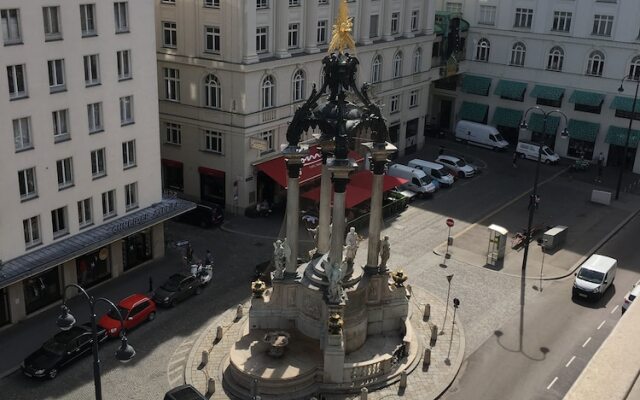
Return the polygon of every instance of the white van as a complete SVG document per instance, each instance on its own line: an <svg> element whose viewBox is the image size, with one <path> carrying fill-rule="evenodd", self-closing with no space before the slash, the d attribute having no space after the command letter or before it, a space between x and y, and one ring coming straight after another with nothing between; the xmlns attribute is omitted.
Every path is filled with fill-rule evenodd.
<svg viewBox="0 0 640 400"><path fill-rule="evenodd" d="M491 148L495 150L502 150L507 148L509 144L495 127L465 120L461 120L456 124L455 133L456 140L466 142L480 146Z"/></svg>
<svg viewBox="0 0 640 400"><path fill-rule="evenodd" d="M524 141L519 141L517 145L516 152L520 158L529 158L527 159L537 160L540 148L540 144ZM556 164L560 159L559 155L553 152L550 148L543 144L541 154L541 162L548 164Z"/></svg>
<svg viewBox="0 0 640 400"><path fill-rule="evenodd" d="M414 159L408 162L408 167L419 169L423 171L434 180L438 182L441 186L445 186L449 187L454 183L454 178L443 165L435 162L426 161L418 159Z"/></svg>
<svg viewBox="0 0 640 400"><path fill-rule="evenodd" d="M399 188L410 190L423 196L432 194L436 191L436 187L429 176L426 175L423 171L399 164L389 166L387 175L402 178L407 180L407 182Z"/></svg>
<svg viewBox="0 0 640 400"><path fill-rule="evenodd" d="M613 282L616 274L617 266L617 260L606 256L594 254L583 263L575 274L575 279L572 292L573 296L599 299Z"/></svg>

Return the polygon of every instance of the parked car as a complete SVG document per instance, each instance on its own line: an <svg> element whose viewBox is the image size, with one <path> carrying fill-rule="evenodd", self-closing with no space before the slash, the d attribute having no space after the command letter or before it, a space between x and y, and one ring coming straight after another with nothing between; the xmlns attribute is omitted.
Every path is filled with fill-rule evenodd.
<svg viewBox="0 0 640 400"><path fill-rule="evenodd" d="M625 296L621 311L623 315L636 297L640 295L640 285L634 285L634 286Z"/></svg>
<svg viewBox="0 0 640 400"><path fill-rule="evenodd" d="M196 208L193 209L176 217L176 221L198 226L202 228L209 228L221 224L224 220L224 214L221 206L213 204L211 205L197 204Z"/></svg>
<svg viewBox="0 0 640 400"><path fill-rule="evenodd" d="M200 392L191 385L186 384L174 388L168 391L164 396L164 400L208 400Z"/></svg>
<svg viewBox="0 0 640 400"><path fill-rule="evenodd" d="M453 175L461 178L465 177L469 178L475 175L475 169L469 165L463 160L457 157L448 155L440 155L436 160L436 162L440 163L446 167Z"/></svg>
<svg viewBox="0 0 640 400"><path fill-rule="evenodd" d="M24 374L29 377L54 379L57 375L60 369L92 351L93 339L91 325L88 323L83 325L76 325L66 331L59 332L50 339L45 342L38 350L26 357L21 366ZM98 327L97 337L100 344L107 339L107 334L105 329Z"/></svg>
<svg viewBox="0 0 640 400"><path fill-rule="evenodd" d="M201 281L196 276L177 273L170 276L166 282L157 289L154 293L153 299L158 305L175 307L174 306L179 302L195 294L200 294L202 290Z"/></svg>
<svg viewBox="0 0 640 400"><path fill-rule="evenodd" d="M572 297L578 297L600 299L606 291L613 283L617 269L617 260L603 255L593 254L583 263L575 274L575 278L572 291Z"/></svg>
<svg viewBox="0 0 640 400"><path fill-rule="evenodd" d="M117 306L122 316L124 323L124 328L128 331L136 327L146 321L151 321L155 319L157 308L155 302L145 295L139 294L133 294L120 301ZM98 321L98 325L106 330L109 337L119 337L121 329L121 323L115 310L110 310L107 314L103 315Z"/></svg>

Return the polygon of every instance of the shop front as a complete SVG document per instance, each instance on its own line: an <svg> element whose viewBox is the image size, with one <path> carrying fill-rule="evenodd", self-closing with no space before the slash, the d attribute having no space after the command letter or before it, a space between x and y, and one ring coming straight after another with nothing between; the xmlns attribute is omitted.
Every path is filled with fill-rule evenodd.
<svg viewBox="0 0 640 400"><path fill-rule="evenodd" d="M129 236L122 240L123 264L123 270L126 271L147 261L153 259L152 248L152 236L151 229L146 229L142 231Z"/></svg>
<svg viewBox="0 0 640 400"><path fill-rule="evenodd" d="M162 166L163 188L167 190L170 190L182 192L184 189L183 166L182 162L166 159L162 159Z"/></svg>
<svg viewBox="0 0 640 400"><path fill-rule="evenodd" d="M569 157L582 158L589 160L593 160L596 139L600 128L600 124L580 120L570 119L567 128L569 131L569 141L567 154Z"/></svg>
<svg viewBox="0 0 640 400"><path fill-rule="evenodd" d="M198 170L200 177L200 196L202 201L205 202L215 203L224 207L226 203L225 178L225 172L219 170L203 167L199 167Z"/></svg>
<svg viewBox="0 0 640 400"><path fill-rule="evenodd" d="M6 288L2 288L0 291L0 327L9 324L11 321L10 309L9 308L8 292Z"/></svg>
<svg viewBox="0 0 640 400"><path fill-rule="evenodd" d="M26 279L23 284L25 308L26 314L30 314L47 306L61 299L61 269L59 265L46 271Z"/></svg>
<svg viewBox="0 0 640 400"><path fill-rule="evenodd" d="M76 259L77 283L84 288L88 288L110 278L111 274L110 255L108 247L102 247L101 249L81 256Z"/></svg>
<svg viewBox="0 0 640 400"><path fill-rule="evenodd" d="M408 121L406 125L406 134L405 155L412 154L417 151L417 143L419 124L419 119L417 118Z"/></svg>

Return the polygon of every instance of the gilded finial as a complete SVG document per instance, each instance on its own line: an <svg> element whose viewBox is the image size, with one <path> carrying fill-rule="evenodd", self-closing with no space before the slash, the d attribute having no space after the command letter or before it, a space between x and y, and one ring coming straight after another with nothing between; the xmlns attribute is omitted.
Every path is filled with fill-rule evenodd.
<svg viewBox="0 0 640 400"><path fill-rule="evenodd" d="M339 6L338 13L335 24L333 26L332 36L328 52L330 53L336 50L340 53L347 48L354 52L355 52L355 42L351 35L353 24L352 18L349 17L348 12L348 8L346 0L342 0Z"/></svg>

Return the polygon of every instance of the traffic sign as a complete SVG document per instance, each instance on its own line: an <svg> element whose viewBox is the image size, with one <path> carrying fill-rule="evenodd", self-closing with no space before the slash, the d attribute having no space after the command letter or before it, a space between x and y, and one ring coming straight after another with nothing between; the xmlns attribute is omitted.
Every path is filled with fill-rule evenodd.
<svg viewBox="0 0 640 400"><path fill-rule="evenodd" d="M446 225L449 227L453 227L454 225L454 220L450 218L449 217L446 221Z"/></svg>

